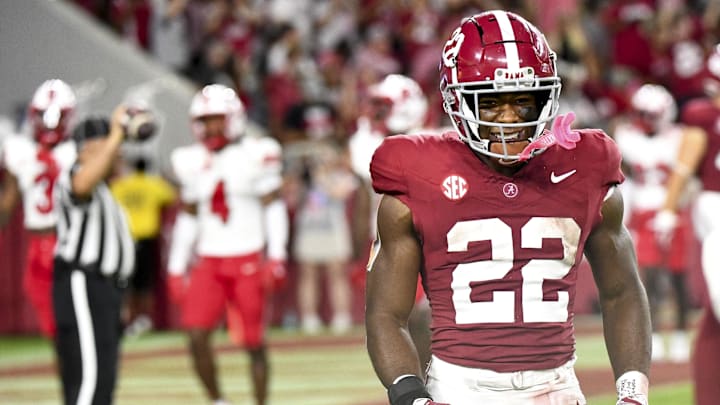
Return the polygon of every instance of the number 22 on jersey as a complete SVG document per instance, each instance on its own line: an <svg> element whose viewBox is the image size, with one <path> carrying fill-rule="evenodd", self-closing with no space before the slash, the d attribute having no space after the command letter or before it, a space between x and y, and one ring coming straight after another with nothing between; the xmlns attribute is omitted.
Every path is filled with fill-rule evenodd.
<svg viewBox="0 0 720 405"><path fill-rule="evenodd" d="M521 322L567 322L569 295L568 291L558 291L557 301L543 300L543 281L550 279L561 279L567 275L574 264L580 237L581 229L572 218L533 217L520 230L520 248L540 249L544 239L561 239L563 247L563 259L532 259L520 269L522 279L518 281L522 287L511 291L493 291L491 301L473 302L471 298L471 283L503 279L513 269L515 257L512 230L510 226L498 218L492 218L464 221L456 223L447 234L448 252L466 252L470 242L489 241L491 245L492 259L459 264L453 271L451 286L453 294L452 299L456 311L455 320L457 324L488 323L516 323L515 311L516 294L521 294Z"/></svg>

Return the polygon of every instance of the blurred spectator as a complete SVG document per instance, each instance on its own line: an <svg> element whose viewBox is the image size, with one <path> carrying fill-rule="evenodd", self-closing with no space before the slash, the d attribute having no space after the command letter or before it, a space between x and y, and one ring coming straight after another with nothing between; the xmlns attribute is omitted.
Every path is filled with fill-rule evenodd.
<svg viewBox="0 0 720 405"><path fill-rule="evenodd" d="M313 8L314 24L313 28L316 48L317 53L334 49L342 43L351 43L356 41L357 33L357 24L358 0L323 0L321 1L316 1Z"/></svg>
<svg viewBox="0 0 720 405"><path fill-rule="evenodd" d="M111 19L111 26L123 37L133 44L144 50L150 50L150 23L152 11L152 7L148 0L112 0Z"/></svg>
<svg viewBox="0 0 720 405"><path fill-rule="evenodd" d="M352 325L351 312L351 291L349 281L348 263L352 253L352 241L346 210L348 199L357 185L350 171L342 148L337 139L336 113L329 105L321 103L306 103L292 109L288 117L288 126L299 130L300 137L286 144L285 150L288 173L288 182L298 193L294 217L292 254L299 267L297 290L301 326L303 333L318 334L323 324L320 314L320 304L323 291L323 273L327 280L327 289L332 313L330 323L332 332L338 334L347 332Z"/></svg>
<svg viewBox="0 0 720 405"><path fill-rule="evenodd" d="M673 4L671 9L663 8L658 13L654 38L655 52L655 59L652 64L654 76L658 82L668 88L675 98L680 108L690 99L703 96L703 78L705 55L706 51L703 46L703 40L705 34L700 15L693 13L690 7L684 4Z"/></svg>
<svg viewBox="0 0 720 405"><path fill-rule="evenodd" d="M189 61L190 49L188 45L188 24L186 12L187 3L191 0L151 0L152 10L153 8L150 30L151 35L150 42L150 49L153 55L162 63L177 72L182 72L186 67Z"/></svg>
<svg viewBox="0 0 720 405"><path fill-rule="evenodd" d="M386 75L394 73L401 73L402 67L394 52L393 42L393 38L388 28L377 23L369 28L362 43L355 54L354 62L359 74L360 86L366 87L378 81Z"/></svg>
<svg viewBox="0 0 720 405"><path fill-rule="evenodd" d="M126 334L134 336L144 333L153 327L154 290L161 272L160 251L160 239L162 224L162 211L175 201L175 192L171 185L160 176L147 173L148 160L140 156L133 162L133 172L111 181L111 191L128 216L130 231L135 243L135 270L129 284L126 319L128 323Z"/></svg>
<svg viewBox="0 0 720 405"><path fill-rule="evenodd" d="M652 27L655 9L653 0L609 0L608 5L604 11L602 18L611 36L610 40L611 46L611 67L613 75L620 75L625 80L625 75L638 75L643 79L647 79L651 76L650 65L652 58L652 45L650 34Z"/></svg>

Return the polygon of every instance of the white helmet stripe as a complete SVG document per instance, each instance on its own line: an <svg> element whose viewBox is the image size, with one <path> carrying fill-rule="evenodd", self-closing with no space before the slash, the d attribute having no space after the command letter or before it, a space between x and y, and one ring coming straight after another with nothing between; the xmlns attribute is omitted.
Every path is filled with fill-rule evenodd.
<svg viewBox="0 0 720 405"><path fill-rule="evenodd" d="M499 26L504 46L506 57L508 70L512 71L516 71L520 69L519 62L519 58L517 45L515 41L516 40L510 20L507 13L503 11L494 11L493 13Z"/></svg>

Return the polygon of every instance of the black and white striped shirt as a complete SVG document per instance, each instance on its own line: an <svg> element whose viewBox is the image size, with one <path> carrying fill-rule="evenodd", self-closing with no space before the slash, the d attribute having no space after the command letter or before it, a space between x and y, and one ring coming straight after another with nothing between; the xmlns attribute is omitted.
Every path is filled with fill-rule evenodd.
<svg viewBox="0 0 720 405"><path fill-rule="evenodd" d="M57 233L57 244L55 250L55 259L72 269L82 270L86 272L99 272L106 276L126 280L131 274L134 268L134 244L125 214L115 200L105 182L98 183L89 200L79 200L71 194L71 171L66 171L59 176L55 189L55 203L58 214Z"/></svg>

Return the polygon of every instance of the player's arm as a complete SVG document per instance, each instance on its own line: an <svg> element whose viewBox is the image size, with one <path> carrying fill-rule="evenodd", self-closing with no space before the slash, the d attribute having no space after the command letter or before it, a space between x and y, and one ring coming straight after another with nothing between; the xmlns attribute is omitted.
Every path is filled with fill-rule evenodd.
<svg viewBox="0 0 720 405"><path fill-rule="evenodd" d="M176 303L181 303L185 295L187 285L186 274L193 252L198 230L197 209L197 204L183 202L177 214L172 233L167 266L168 272L167 285L172 301Z"/></svg>
<svg viewBox="0 0 720 405"><path fill-rule="evenodd" d="M111 118L109 133L107 137L103 139L102 146L92 153L87 155L87 159L75 170L71 174L71 183L72 193L74 196L82 199L90 197L96 185L106 177L115 161L115 157L124 139L124 131L121 123L125 116L126 109L122 106L117 106Z"/></svg>
<svg viewBox="0 0 720 405"><path fill-rule="evenodd" d="M373 247L371 268L367 276L366 303L365 317L368 351L376 373L384 386L390 388L398 377L406 375L421 376L422 372L417 352L413 344L408 329L407 321L413 306L421 260L422 250L414 229L411 212L408 207L396 198L384 194L379 207L377 221L378 239Z"/></svg>
<svg viewBox="0 0 720 405"><path fill-rule="evenodd" d="M17 178L9 171L5 169L2 187L0 191L0 227L6 226L20 197L20 192Z"/></svg>
<svg viewBox="0 0 720 405"><path fill-rule="evenodd" d="M604 336L610 360L617 383L620 398L645 393L645 403L647 399L647 377L650 363L651 343L651 327L647 297L638 273L634 248L631 238L622 221L623 213L622 194L615 187L602 206L602 221L590 234L585 246L585 253L591 265L596 284L598 288L603 321ZM628 392L624 391L630 384L638 388L639 392Z"/></svg>
<svg viewBox="0 0 720 405"><path fill-rule="evenodd" d="M363 258L366 253L370 235L371 201L370 187L363 179L358 178L358 186L355 191L353 197L353 214L351 220L353 247L353 260L358 260Z"/></svg>
<svg viewBox="0 0 720 405"><path fill-rule="evenodd" d="M682 141L679 147L676 163L668 180L666 199L662 209L673 213L677 211L678 203L682 196L683 192L689 178L695 173L706 150L707 144L707 136L704 130L698 127L686 127L683 131Z"/></svg>
<svg viewBox="0 0 720 405"><path fill-rule="evenodd" d="M264 207L263 216L263 220L266 233L266 253L267 259L264 264L263 268L266 286L272 291L284 288L287 282L287 249L289 237L289 222L287 206L281 196L280 189L277 189L262 196L261 201Z"/></svg>
<svg viewBox="0 0 720 405"><path fill-rule="evenodd" d="M277 189L260 197L264 207L264 221L267 234L267 255L270 260L285 261L287 257L287 247L289 235L289 226L288 211L284 200L281 198L280 189Z"/></svg>

